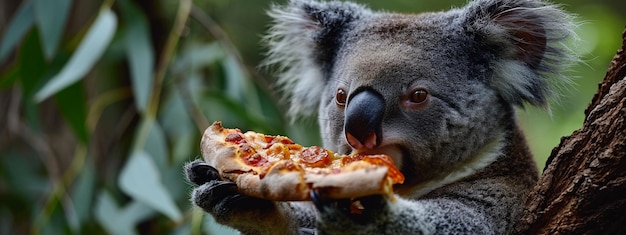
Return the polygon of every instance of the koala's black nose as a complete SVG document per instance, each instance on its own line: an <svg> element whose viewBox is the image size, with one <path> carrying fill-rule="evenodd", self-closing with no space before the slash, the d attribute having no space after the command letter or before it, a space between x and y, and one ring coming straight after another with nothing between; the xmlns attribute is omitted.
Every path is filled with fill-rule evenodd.
<svg viewBox="0 0 626 235"><path fill-rule="evenodd" d="M385 110L385 102L381 94L370 89L364 89L362 90L358 90L352 95L348 101L345 112L345 117L344 130L348 142L354 149L361 149L365 148L372 149L378 146L382 141L382 121Z"/></svg>

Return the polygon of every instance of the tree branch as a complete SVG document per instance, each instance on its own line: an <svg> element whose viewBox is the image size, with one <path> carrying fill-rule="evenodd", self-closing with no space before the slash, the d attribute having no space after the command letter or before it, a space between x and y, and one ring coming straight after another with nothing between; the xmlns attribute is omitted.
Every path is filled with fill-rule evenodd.
<svg viewBox="0 0 626 235"><path fill-rule="evenodd" d="M516 234L622 234L626 232L624 211L626 211L626 71L626 29L623 35L623 44L611 63L604 80L599 86L599 90L585 112L586 118L583 127L568 137L562 138L560 145L552 151L543 174L538 183L530 194L521 218L515 229Z"/></svg>

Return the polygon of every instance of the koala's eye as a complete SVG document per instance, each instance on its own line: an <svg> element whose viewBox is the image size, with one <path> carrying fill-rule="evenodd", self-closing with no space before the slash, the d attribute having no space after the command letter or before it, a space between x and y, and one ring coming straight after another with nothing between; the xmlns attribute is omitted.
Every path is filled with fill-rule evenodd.
<svg viewBox="0 0 626 235"><path fill-rule="evenodd" d="M336 93L336 97L335 95L337 105L341 106L345 106L347 98L347 94L346 91L341 88L339 88Z"/></svg>
<svg viewBox="0 0 626 235"><path fill-rule="evenodd" d="M418 90L413 91L409 98L409 101L413 103L422 103L426 101L428 97L428 95L427 91L422 89L418 89Z"/></svg>
<svg viewBox="0 0 626 235"><path fill-rule="evenodd" d="M420 88L412 91L403 97L403 104L406 108L413 109L418 109L424 107L428 102L428 96L429 98L428 92L424 89Z"/></svg>

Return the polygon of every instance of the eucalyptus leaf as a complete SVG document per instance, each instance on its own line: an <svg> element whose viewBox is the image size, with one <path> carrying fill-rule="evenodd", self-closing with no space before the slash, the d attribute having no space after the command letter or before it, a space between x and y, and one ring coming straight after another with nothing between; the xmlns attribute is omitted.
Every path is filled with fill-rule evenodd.
<svg viewBox="0 0 626 235"><path fill-rule="evenodd" d="M217 62L225 57L225 53L223 49L219 43L213 42L215 43L189 43L185 48L180 54L173 67L173 71L176 73L185 73L189 71L193 71L201 69L208 65L212 64Z"/></svg>
<svg viewBox="0 0 626 235"><path fill-rule="evenodd" d="M108 233L116 235L133 235L138 233L134 229L140 222L145 220L154 215L154 211L144 204L136 201L130 203L124 207L120 207L114 198L108 191L102 190L97 199L95 207L95 217Z"/></svg>
<svg viewBox="0 0 626 235"><path fill-rule="evenodd" d="M88 142L89 136L86 124L87 116L87 105L84 94L83 87L78 84L73 84L57 93L55 100L60 112L74 132L78 140L85 144Z"/></svg>
<svg viewBox="0 0 626 235"><path fill-rule="evenodd" d="M70 0L33 0L36 22L42 38L43 46L46 57L49 59L53 57L62 35L65 24L69 15L72 1Z"/></svg>
<svg viewBox="0 0 626 235"><path fill-rule="evenodd" d="M199 149L196 149L197 145L196 140L197 140L196 136L202 133L198 132L195 133L191 131L195 130L190 128L188 129L189 133L185 135L182 135L177 138L173 140L173 149L172 153L175 161L177 162L190 161L191 157L199 153Z"/></svg>
<svg viewBox="0 0 626 235"><path fill-rule="evenodd" d="M71 230L73 232L77 234L81 233L80 232L81 222L78 213L71 200L65 200L65 205L63 208L65 221ZM58 233L52 233L55 234L60 234ZM49 226L44 226L47 227L51 227Z"/></svg>
<svg viewBox="0 0 626 235"><path fill-rule="evenodd" d="M124 40L126 55L128 59L130 67L132 87L135 100L137 107L140 111L145 112L150 97L153 84L153 74L155 59L152 43L150 38L149 25L146 17L140 9L127 0L119 1L123 10L123 14L126 19L127 24L124 30Z"/></svg>
<svg viewBox="0 0 626 235"><path fill-rule="evenodd" d="M239 101L242 102L244 101L245 95L249 95L251 93L247 93L250 89L250 80L247 79L242 71L242 69L237 62L237 61L233 56L229 55L223 61L223 66L226 72L226 79L227 83L226 90L226 94L230 97Z"/></svg>
<svg viewBox="0 0 626 235"><path fill-rule="evenodd" d="M93 200L96 188L96 170L92 159L88 158L86 163L80 174L79 174L71 192L72 198L73 207L75 208L77 217L79 224L83 224L90 219L93 204ZM70 224L72 228L76 234L80 234L80 226L77 228Z"/></svg>
<svg viewBox="0 0 626 235"><path fill-rule="evenodd" d="M101 56L110 42L115 32L117 25L117 16L109 9L103 9L100 13L96 20L90 28L86 35L81 42L77 49L63 69L39 90L35 96L36 101L40 102L70 85L80 80L92 67Z"/></svg>
<svg viewBox="0 0 626 235"><path fill-rule="evenodd" d="M20 84L25 97L30 100L38 87L43 80L47 69L47 65L43 53L43 51L37 31L33 31L26 35L22 43L22 47L19 51L18 64L19 68ZM31 105L37 105L32 102L27 103Z"/></svg>
<svg viewBox="0 0 626 235"><path fill-rule="evenodd" d="M132 221L132 223L136 225L137 224L155 215L155 211L152 209L147 205L141 202L137 201L133 201L124 207L121 211L121 216L120 218L127 221Z"/></svg>
<svg viewBox="0 0 626 235"><path fill-rule="evenodd" d="M162 183L158 168L151 157L146 152L140 151L135 151L131 156L121 171L118 184L122 190L136 200L139 201L164 214L174 221L181 221L182 215L172 198Z"/></svg>
<svg viewBox="0 0 626 235"><path fill-rule="evenodd" d="M224 69L225 67L227 84L226 90L226 94L240 103L245 104L245 109L249 116L253 117L258 122L264 122L265 120L262 114L261 104L260 104L258 91L254 83L246 75L245 68L241 66L233 55L228 55L223 61Z"/></svg>
<svg viewBox="0 0 626 235"><path fill-rule="evenodd" d="M182 169L184 169L185 163L191 162L195 156L198 156L199 150L195 154L191 155L187 155L187 157L184 161L180 161L161 171L162 183L169 193L171 198L178 202L182 200L186 205L190 205L188 200L189 198L190 186L187 182L185 177L182 173ZM197 147L197 143L193 145ZM197 149L191 147L189 149Z"/></svg>
<svg viewBox="0 0 626 235"><path fill-rule="evenodd" d="M95 216L101 226L111 234L118 235L132 235L137 234L134 228L134 221L128 220L124 218L121 211L114 198L106 191L102 191L99 195L95 207Z"/></svg>
<svg viewBox="0 0 626 235"><path fill-rule="evenodd" d="M254 125L253 120L250 119L245 109L244 104L238 102L225 94L221 91L206 91L201 99L199 105L202 109L203 113L209 120L214 121L219 120L223 122L224 126L237 126L238 128L247 129Z"/></svg>
<svg viewBox="0 0 626 235"><path fill-rule="evenodd" d="M27 102L22 102L22 108L26 123L35 133L42 133L40 114L41 110L38 104L32 101L34 94L46 77L49 66L46 62L43 54L42 45L37 31L32 30L24 37L16 65L19 69L19 82L15 85L20 85L24 98Z"/></svg>
<svg viewBox="0 0 626 235"><path fill-rule="evenodd" d="M172 154L173 162L177 163L188 160L194 155L198 153L197 145L195 142L198 136L202 133L195 127L190 114L185 107L186 105L196 105L194 101L189 101L189 104L185 103L178 90L171 91L163 102L159 119L167 139L172 147ZM187 92L193 93L188 96L194 96L194 89L188 89ZM177 83L176 86L186 86L186 83ZM197 127L202 129L207 127Z"/></svg>
<svg viewBox="0 0 626 235"><path fill-rule="evenodd" d="M223 91L209 91L204 93L199 104L203 108L203 112L207 116L209 120L221 120L225 126L236 127L243 129L249 130L253 129L260 132L267 133L271 132L270 127L262 119L248 111L247 103L238 102L222 92Z"/></svg>
<svg viewBox="0 0 626 235"><path fill-rule="evenodd" d="M166 136L158 122L154 122L150 131L144 147L145 152L154 159L154 161L157 165L157 169L161 170L165 169L168 164L168 156L167 158L169 152L168 147Z"/></svg>
<svg viewBox="0 0 626 235"><path fill-rule="evenodd" d="M9 53L17 44L35 23L34 9L32 1L24 1L17 11L11 22L4 33L4 37L0 45L0 62L4 61L4 60Z"/></svg>

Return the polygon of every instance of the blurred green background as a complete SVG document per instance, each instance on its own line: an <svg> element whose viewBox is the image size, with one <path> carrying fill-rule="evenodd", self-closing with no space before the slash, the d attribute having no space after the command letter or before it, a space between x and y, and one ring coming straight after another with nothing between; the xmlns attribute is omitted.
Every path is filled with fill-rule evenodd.
<svg viewBox="0 0 626 235"><path fill-rule="evenodd" d="M188 202L190 187L183 179L182 165L198 157L200 133L213 121L222 120L226 126L288 136L305 145L320 144L315 120L306 120L290 125L284 117L285 107L281 105L273 88L271 75L257 67L265 52L259 40L269 22L264 12L271 5L269 0L104 0L31 0L21 1L1 0L0 5L0 152L0 234L221 234L228 233ZM567 89L550 114L543 109L529 108L520 111L520 119L541 168L559 138L581 127L584 110L604 75L609 62L620 45L626 18L626 2L622 0L561 0L565 9L578 15L580 41L575 49L583 60L569 71L575 84ZM439 11L462 6L467 0L388 0L384 1L359 1L373 8L399 12Z"/></svg>

